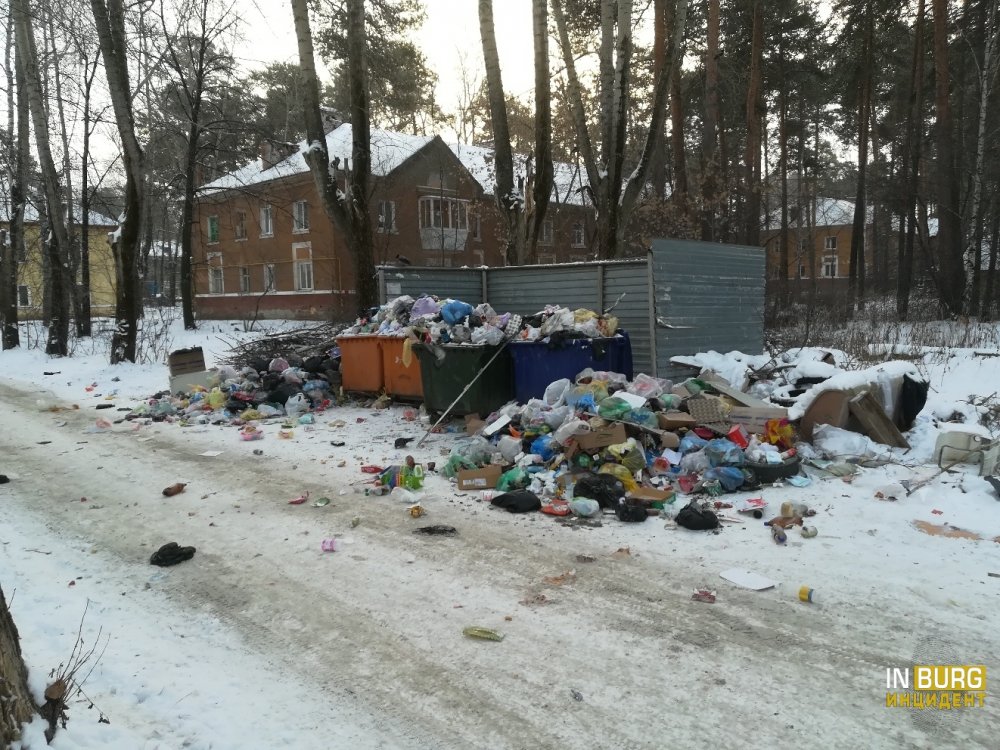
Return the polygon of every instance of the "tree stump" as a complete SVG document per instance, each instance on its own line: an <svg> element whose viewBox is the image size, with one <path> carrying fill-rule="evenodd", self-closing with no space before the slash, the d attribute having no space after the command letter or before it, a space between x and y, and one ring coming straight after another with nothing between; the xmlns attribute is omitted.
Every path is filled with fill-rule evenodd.
<svg viewBox="0 0 1000 750"><path fill-rule="evenodd" d="M19 634L7 607L5 596L0 587L0 747L6 748L14 741L20 739L20 728L23 723L30 721L36 712L36 706L27 684L27 670L22 657L19 642Z"/></svg>

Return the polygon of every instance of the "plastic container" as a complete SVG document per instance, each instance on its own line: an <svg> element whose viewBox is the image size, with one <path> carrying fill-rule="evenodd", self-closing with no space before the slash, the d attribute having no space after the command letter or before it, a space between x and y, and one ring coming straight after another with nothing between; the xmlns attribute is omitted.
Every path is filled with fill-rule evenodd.
<svg viewBox="0 0 1000 750"><path fill-rule="evenodd" d="M555 346L543 341L531 342L514 342L509 345L513 362L515 396L518 402L523 404L532 398L543 398L547 387L556 380L567 378L572 381L579 372L587 368L597 371L610 371L624 374L631 381L633 376L632 350L628 334L620 331L619 335L611 338L582 339L562 339Z"/></svg>
<svg viewBox="0 0 1000 750"><path fill-rule="evenodd" d="M380 343L385 392L396 398L423 399L423 386L421 374L421 368L416 356L412 358L408 368L403 361L403 354L405 338L399 337L382 337Z"/></svg>
<svg viewBox="0 0 1000 750"><path fill-rule="evenodd" d="M373 393L380 393L385 387L383 366L382 343L386 338L375 336L345 336L335 339L341 351L340 370L343 390Z"/></svg>
<svg viewBox="0 0 1000 750"><path fill-rule="evenodd" d="M810 603L815 603L815 593L813 589L807 586L801 586L798 592L798 597L801 602Z"/></svg>
<svg viewBox="0 0 1000 750"><path fill-rule="evenodd" d="M509 346L490 362L501 346L481 345L441 345L444 355L439 361L432 347L424 344L414 344L413 350L419 360L423 385L424 406L430 415L440 415L458 398L450 414L457 416L472 414L488 415L511 400L514 394L512 367ZM484 366L485 370L463 395L463 391Z"/></svg>

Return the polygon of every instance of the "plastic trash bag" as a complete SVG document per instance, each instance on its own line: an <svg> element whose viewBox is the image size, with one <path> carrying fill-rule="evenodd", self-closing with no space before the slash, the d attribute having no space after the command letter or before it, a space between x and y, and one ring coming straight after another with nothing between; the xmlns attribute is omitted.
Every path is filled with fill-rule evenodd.
<svg viewBox="0 0 1000 750"><path fill-rule="evenodd" d="M540 456L546 462L552 459L559 452L559 445L555 440L553 436L547 434L538 437L531 445L531 452Z"/></svg>
<svg viewBox="0 0 1000 750"><path fill-rule="evenodd" d="M744 474L740 469L730 466L720 466L711 468L705 471L702 478L707 481L718 480L723 489L727 492L733 492L743 485L745 478Z"/></svg>
<svg viewBox="0 0 1000 750"><path fill-rule="evenodd" d="M308 411L309 406L306 398L303 394L299 393L288 398L285 404L285 413L290 417L297 417Z"/></svg>
<svg viewBox="0 0 1000 750"><path fill-rule="evenodd" d="M448 479L456 477L459 471L468 469L473 470L479 468L476 463L461 455L452 455L449 459L446 464L441 470L441 474Z"/></svg>
<svg viewBox="0 0 1000 750"><path fill-rule="evenodd" d="M598 415L605 419L618 420L624 420L631 410L629 404L623 400L612 396L602 400L598 405Z"/></svg>
<svg viewBox="0 0 1000 750"><path fill-rule="evenodd" d="M443 320L448 324L453 326L459 323L469 316L473 311L473 307L467 303L456 300L452 300L443 305L440 310Z"/></svg>
<svg viewBox="0 0 1000 750"><path fill-rule="evenodd" d="M572 416L572 410L567 406L561 406L542 413L542 418L544 422L549 428L553 430L557 429Z"/></svg>
<svg viewBox="0 0 1000 750"><path fill-rule="evenodd" d="M422 296L415 301L411 310L411 320L419 317L436 315L440 309L440 304L432 298L428 296Z"/></svg>
<svg viewBox="0 0 1000 750"><path fill-rule="evenodd" d="M620 464L606 463L598 470L598 474L604 474L613 476L621 482L627 492L631 492L638 489L638 485L630 471L624 466Z"/></svg>
<svg viewBox="0 0 1000 750"><path fill-rule="evenodd" d="M449 454L453 457L458 456L466 459L477 465L480 465L488 462L492 456L493 448L490 442L485 438L481 436L475 436L458 439Z"/></svg>
<svg viewBox="0 0 1000 750"><path fill-rule="evenodd" d="M554 433L554 439L562 445L567 444L570 439L582 434L587 433L591 431L590 425L585 421L577 419L571 419L560 426Z"/></svg>
<svg viewBox="0 0 1000 750"><path fill-rule="evenodd" d="M530 476L523 468L517 467L502 474L498 480L496 489L501 493L505 493L511 490L526 488L530 482Z"/></svg>
<svg viewBox="0 0 1000 750"><path fill-rule="evenodd" d="M645 408L632 409L625 418L628 422L655 429L658 428L658 419L655 413Z"/></svg>
<svg viewBox="0 0 1000 750"><path fill-rule="evenodd" d="M663 386L657 379L643 373L636 375L632 383L627 386L627 392L650 399L659 397L663 392Z"/></svg>
<svg viewBox="0 0 1000 750"><path fill-rule="evenodd" d="M744 454L741 448L731 441L724 438L720 438L708 442L704 449L710 463L713 467L718 466L742 466L745 460Z"/></svg>
<svg viewBox="0 0 1000 750"><path fill-rule="evenodd" d="M692 433L689 433L680 440L678 452L684 455L693 452L702 450L706 446L708 441Z"/></svg>
<svg viewBox="0 0 1000 750"><path fill-rule="evenodd" d="M509 435L504 435L499 439L497 447L507 463L513 463L518 455L522 452L522 445L520 440Z"/></svg>
<svg viewBox="0 0 1000 750"><path fill-rule="evenodd" d="M484 344L494 346L500 344L503 340L504 336L503 331L491 325L487 324L472 330L471 339L472 343L477 345Z"/></svg>
<svg viewBox="0 0 1000 750"><path fill-rule="evenodd" d="M614 508L619 499L625 495L626 490L625 486L617 477L610 474L599 474L587 473L578 478L573 488L573 497L582 497L596 499L602 508Z"/></svg>
<svg viewBox="0 0 1000 750"><path fill-rule="evenodd" d="M680 465L681 472L685 474L699 474L706 471L710 468L710 463L708 457L703 450L698 450L684 455L681 460Z"/></svg>
<svg viewBox="0 0 1000 750"><path fill-rule="evenodd" d="M550 406L554 407L562 405L564 403L567 392L571 387L571 381L567 378L562 378L551 383L546 388L542 399Z"/></svg>
<svg viewBox="0 0 1000 750"><path fill-rule="evenodd" d="M584 497L575 497L569 504L570 510L576 515L580 517L592 517L600 515L601 507L598 501Z"/></svg>

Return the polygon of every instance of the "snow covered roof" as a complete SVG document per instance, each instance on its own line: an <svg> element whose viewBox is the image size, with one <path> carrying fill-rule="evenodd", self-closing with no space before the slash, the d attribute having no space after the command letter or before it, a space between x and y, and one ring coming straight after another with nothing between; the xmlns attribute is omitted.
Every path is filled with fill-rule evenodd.
<svg viewBox="0 0 1000 750"><path fill-rule="evenodd" d="M305 156L309 148L308 142L304 140L298 143L296 152L268 168L264 168L261 160L257 159L237 170L202 186L199 192L203 194L242 188L309 172ZM372 174L380 177L388 175L433 140L433 136L417 136L376 129L371 129L371 165ZM352 150L352 126L346 122L328 133L326 137L328 152L332 160L339 158L342 162L351 160Z"/></svg>
<svg viewBox="0 0 1000 750"><path fill-rule="evenodd" d="M492 195L495 185L495 157L493 148L462 144L448 144L451 149L488 195ZM587 185L587 177L584 170L572 164L561 162L554 162L554 184L551 199L558 203L581 205L588 205L588 200L580 187ZM525 172L526 156L515 155L515 172L523 176Z"/></svg>
<svg viewBox="0 0 1000 750"><path fill-rule="evenodd" d="M203 195L229 190L235 190L309 172L305 157L310 145L304 140L298 143L296 152L266 169L260 159L256 159L237 170L202 186L199 191ZM433 140L436 136L418 136L377 129L371 130L372 174L381 178L391 173ZM492 148L459 144L449 144L450 149L488 195L492 195L495 181L494 153ZM585 181L585 175L571 164L557 162L554 166L555 178L552 199L560 203L583 205L588 201L581 191L581 179ZM350 160L352 151L352 126L346 122L326 135L328 152L331 159ZM525 157L517 155L517 172L524 174Z"/></svg>
<svg viewBox="0 0 1000 750"><path fill-rule="evenodd" d="M89 224L93 227L117 227L118 221L92 210L89 213ZM5 196L0 196L0 223L9 223L11 215L10 200ZM25 208L25 223L39 223L39 214L37 208L29 201ZM79 205L74 205L73 209L74 223L79 224L82 219L82 211Z"/></svg>

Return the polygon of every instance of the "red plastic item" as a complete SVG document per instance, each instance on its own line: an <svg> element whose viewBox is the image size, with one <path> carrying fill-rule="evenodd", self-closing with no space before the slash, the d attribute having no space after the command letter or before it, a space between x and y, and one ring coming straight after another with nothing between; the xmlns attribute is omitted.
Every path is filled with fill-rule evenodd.
<svg viewBox="0 0 1000 750"><path fill-rule="evenodd" d="M569 504L563 501L553 501L544 505L540 510L544 513L555 516L567 516L571 512Z"/></svg>
<svg viewBox="0 0 1000 750"><path fill-rule="evenodd" d="M741 425L734 425L730 430L727 435L730 440L742 449L746 449L749 444L749 436L745 428Z"/></svg>
<svg viewBox="0 0 1000 750"><path fill-rule="evenodd" d="M385 469L381 467L373 465L366 465L361 467L361 471L368 474L381 474Z"/></svg>

